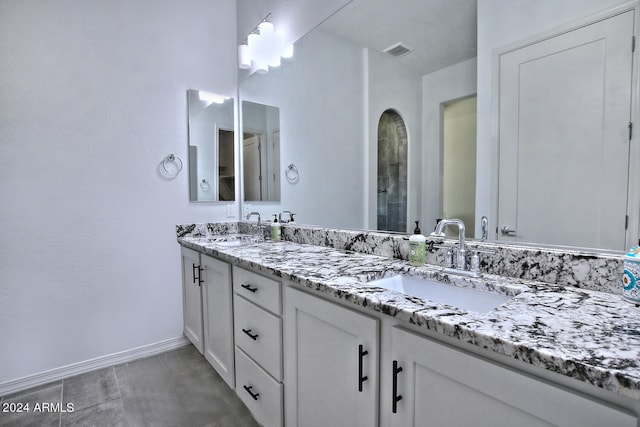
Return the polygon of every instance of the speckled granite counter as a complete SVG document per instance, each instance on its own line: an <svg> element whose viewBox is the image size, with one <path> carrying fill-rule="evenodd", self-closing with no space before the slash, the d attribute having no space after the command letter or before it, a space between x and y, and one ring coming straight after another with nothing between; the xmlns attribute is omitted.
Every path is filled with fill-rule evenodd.
<svg viewBox="0 0 640 427"><path fill-rule="evenodd" d="M267 242L234 247L221 247L210 237L177 237L181 245L266 274L286 278L300 285L333 298L344 300L416 325L579 380L606 390L640 400L640 309L624 301L619 295L499 276L487 276L482 281L443 274L429 266L413 268L406 261L373 255L338 250L326 247L286 242ZM499 292L515 296L505 304L488 313L473 313L368 285L367 281L397 273L405 273L452 282L462 286L483 287L485 282Z"/></svg>

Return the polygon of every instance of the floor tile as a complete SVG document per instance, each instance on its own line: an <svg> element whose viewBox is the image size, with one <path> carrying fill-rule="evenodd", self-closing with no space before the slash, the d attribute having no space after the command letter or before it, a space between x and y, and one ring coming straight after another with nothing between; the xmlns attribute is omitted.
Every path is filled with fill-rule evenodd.
<svg viewBox="0 0 640 427"><path fill-rule="evenodd" d="M61 414L61 426L86 427L125 427L124 409L121 398L117 398L112 400L107 401L83 409Z"/></svg>
<svg viewBox="0 0 640 427"><path fill-rule="evenodd" d="M121 397L118 387L114 367L110 367L90 372L63 380L63 404L71 403L76 411Z"/></svg>
<svg viewBox="0 0 640 427"><path fill-rule="evenodd" d="M61 401L62 395L62 382L53 383L16 393L3 398L3 403L12 403L23 406L24 412L18 412L0 413L0 426L22 427L33 426L59 426Z"/></svg>
<svg viewBox="0 0 640 427"><path fill-rule="evenodd" d="M125 421L132 426L142 425L157 426L183 426L192 425L192 420L180 397L176 391L176 383L168 373L167 368L164 364L160 356L133 362L116 367L116 374L120 388L124 410Z"/></svg>
<svg viewBox="0 0 640 427"><path fill-rule="evenodd" d="M184 427L251 427L258 426L246 407L193 345L185 347L147 358L87 373L4 397L5 401L28 403L32 409L35 403L58 403L58 409L65 408L67 403L74 403L73 412L33 412L21 414L0 414L0 427L43 426L73 426Z"/></svg>

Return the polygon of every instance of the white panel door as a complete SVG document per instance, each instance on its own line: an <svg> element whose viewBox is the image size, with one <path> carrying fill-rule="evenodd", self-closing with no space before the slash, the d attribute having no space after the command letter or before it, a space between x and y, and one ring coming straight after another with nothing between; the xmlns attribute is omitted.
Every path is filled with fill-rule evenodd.
<svg viewBox="0 0 640 427"><path fill-rule="evenodd" d="M200 257L198 252L183 247L181 250L182 266L183 306L183 330L185 335L202 354L203 352L203 342L202 299L201 284Z"/></svg>
<svg viewBox="0 0 640 427"><path fill-rule="evenodd" d="M244 200L257 201L262 200L262 193L261 186L262 178L260 145L261 139L258 134L255 134L243 140L243 146L244 196Z"/></svg>
<svg viewBox="0 0 640 427"><path fill-rule="evenodd" d="M631 103L633 10L500 55L499 138L499 165L498 228L508 227L516 232L507 235L497 231L500 240L614 249L625 249L625 219L627 212L627 191L629 168L629 140L628 131Z"/></svg>
<svg viewBox="0 0 640 427"><path fill-rule="evenodd" d="M231 269L230 264L205 255L201 255L202 278L204 339L204 356L231 388L235 388L234 367L233 311Z"/></svg>
<svg viewBox="0 0 640 427"><path fill-rule="evenodd" d="M367 427L377 425L378 355L378 320L321 299L287 287L285 293L285 413L287 426L312 427Z"/></svg>

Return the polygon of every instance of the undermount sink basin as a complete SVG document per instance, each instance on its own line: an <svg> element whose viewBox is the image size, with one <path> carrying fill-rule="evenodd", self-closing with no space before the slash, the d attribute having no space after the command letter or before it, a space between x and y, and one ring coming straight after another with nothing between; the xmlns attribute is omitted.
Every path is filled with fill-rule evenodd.
<svg viewBox="0 0 640 427"><path fill-rule="evenodd" d="M443 283L427 279L402 275L396 275L389 277L375 280L367 283L375 286L436 302L445 304L465 310L481 313L490 311L510 300L512 296L505 295L472 288L467 288Z"/></svg>

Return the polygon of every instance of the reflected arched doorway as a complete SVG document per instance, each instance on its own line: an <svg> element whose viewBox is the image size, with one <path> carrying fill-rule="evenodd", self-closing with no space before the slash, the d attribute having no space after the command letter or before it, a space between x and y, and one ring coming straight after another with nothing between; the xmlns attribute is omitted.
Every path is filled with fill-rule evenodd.
<svg viewBox="0 0 640 427"><path fill-rule="evenodd" d="M381 230L403 232L407 232L407 158L408 144L406 127L402 118L396 111L389 109L384 112L379 119L378 128L377 206L377 229Z"/></svg>

